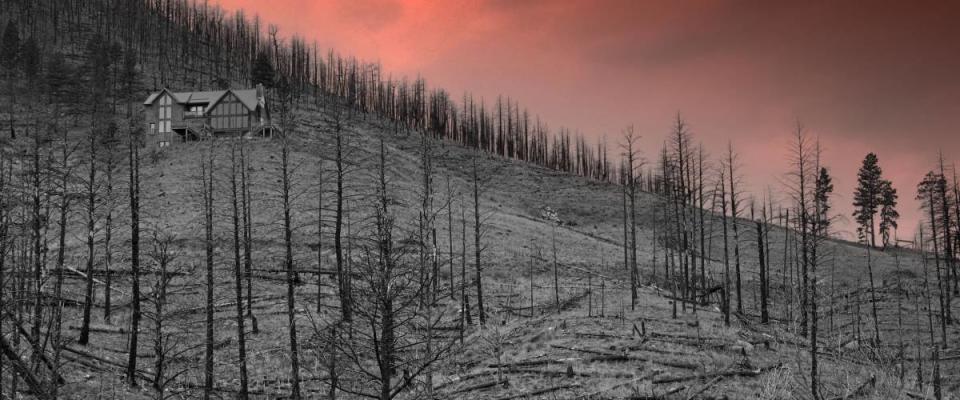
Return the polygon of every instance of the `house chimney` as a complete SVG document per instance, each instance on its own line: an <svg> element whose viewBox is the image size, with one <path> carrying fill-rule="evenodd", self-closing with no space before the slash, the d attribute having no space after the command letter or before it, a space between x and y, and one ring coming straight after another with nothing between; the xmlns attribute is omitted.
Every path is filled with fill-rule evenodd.
<svg viewBox="0 0 960 400"><path fill-rule="evenodd" d="M266 113L266 106L265 91L264 87L262 83L258 83L256 86L256 92L258 104L260 108L259 115L259 122L263 126Z"/></svg>

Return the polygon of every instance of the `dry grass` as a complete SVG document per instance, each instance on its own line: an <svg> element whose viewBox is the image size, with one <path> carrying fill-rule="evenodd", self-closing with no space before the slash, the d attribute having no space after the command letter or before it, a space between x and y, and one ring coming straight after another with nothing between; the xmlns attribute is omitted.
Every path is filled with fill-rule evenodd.
<svg viewBox="0 0 960 400"><path fill-rule="evenodd" d="M672 398L685 398L699 390L712 397L779 399L807 398L806 351L793 345L802 341L788 325L743 324L725 327L715 305L671 318L673 304L652 286L641 289L637 307L631 311L623 266L620 192L615 187L511 161L480 157L481 167L495 177L482 194L481 209L485 222L483 264L486 301L492 327L469 327L465 343L435 373L433 381L442 397L470 399L494 399L564 385L576 386L543 394L541 398L567 399L596 393L596 398L623 398L640 395L660 395L675 390ZM183 245L182 263L196 264L201 259L199 215L195 179L200 143L176 145L144 166L145 227L176 232ZM282 304L283 282L261 279L255 281L255 309L261 332L248 336L251 387L264 397L280 396L287 391L286 323ZM294 236L296 264L302 269L316 269L315 199L318 162L332 158L329 127L318 110L309 110L301 116L310 131L301 133L293 158L298 229ZM256 269L278 269L281 251L276 186L277 143L253 140L251 175L255 207ZM866 398L903 398L891 368L880 368L862 352L850 352L823 364L821 377L826 395L842 395L870 376L877 376L876 387ZM402 220L415 221L419 176L419 139L386 135L390 181ZM373 155L383 128L374 119L348 124L351 142L349 189L355 211L364 207L376 160ZM459 195L468 198L468 219L472 218L468 166L475 153L455 146L440 146L435 166L438 204L446 204L445 180L449 176L454 194L454 249L460 253ZM65 392L79 399L103 393L105 398L146 398L154 395L148 390L130 391L117 384L117 369L94 370L74 363L64 369L71 383ZM862 249L843 242L830 242L837 265L833 276L829 267L820 268L821 282L836 281L836 291L850 290L866 272ZM229 302L233 294L228 218L217 215L217 303ZM640 260L644 276L652 276L653 252L651 238L655 197L643 193L640 205ZM557 229L560 293L565 309L555 312L550 225L538 216L545 205L557 211L565 224ZM917 256L901 252L904 271L894 276L893 257L888 253L874 253L879 286L885 279L917 277ZM236 386L236 347L230 344L217 351L216 376L225 396ZM317 349L303 348L305 393L314 397L325 390ZM87 351L112 360L123 360L126 335L94 333L91 346L115 350ZM312 335L311 320L330 321L337 312L329 280L323 291L326 307L320 315L308 316L306 310L298 315L301 338ZM654 379L678 378L747 368L783 365L754 377L736 376L657 384ZM496 379L495 370L488 367L499 356L501 363L552 360L558 363L501 369L508 384L472 390L465 389ZM172 368L189 370L179 383L197 385L203 380L198 361L201 347ZM202 309L181 320L187 344L201 343ZM216 339L226 340L234 337L233 307L217 312ZM755 288L756 254L744 238L745 294ZM312 275L297 289L298 307L312 308L318 293ZM707 269L712 278L721 270L722 239L715 237ZM203 299L198 287L194 293L173 298L173 308L201 307ZM96 312L96 325L126 327L126 312L119 312L109 325ZM70 235L69 253L82 256L82 234ZM955 394L957 381L955 361L942 367ZM446 213L442 212L438 228L442 252L446 250ZM179 283L202 282L202 267ZM863 330L869 332L868 306L861 306ZM776 274L783 253L775 246L772 257ZM906 334L910 341L925 327L912 324ZM79 296L79 281L70 280L69 296ZM472 230L468 225L467 255L472 262ZM757 314L753 299L744 298L747 313ZM219 208L227 209L225 186L217 200ZM625 360L597 360L605 354L627 356ZM196 395L196 388L181 384L185 396ZM836 325L850 322L852 315L837 316ZM774 244L782 240L781 230L770 233ZM114 237L127 238L126 227L120 226ZM149 337L138 352L151 353ZM772 308L773 316L781 316L781 301ZM634 333L634 326L646 328L647 337ZM125 303L129 297L115 294L114 303ZM221 143L220 162L226 162L225 143ZM149 373L151 360L144 358L140 365ZM534 307L530 310L531 263ZM128 283L119 281L116 287L125 291ZM491 342L499 342L499 350L491 351ZM891 309L890 300L884 300L883 310ZM459 284L459 258L454 279ZM443 283L449 278L443 266ZM886 342L894 339L885 331Z"/></svg>

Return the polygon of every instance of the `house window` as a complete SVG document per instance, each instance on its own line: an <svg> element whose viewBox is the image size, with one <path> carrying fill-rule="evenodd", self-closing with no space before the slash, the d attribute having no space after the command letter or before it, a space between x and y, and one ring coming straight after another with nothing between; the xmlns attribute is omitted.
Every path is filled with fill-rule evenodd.
<svg viewBox="0 0 960 400"><path fill-rule="evenodd" d="M150 126L149 133L153 134L157 133L156 128L156 124L154 123L150 123Z"/></svg>
<svg viewBox="0 0 960 400"><path fill-rule="evenodd" d="M169 95L165 95L160 99L158 123L159 123L159 133L171 133L172 104L172 100Z"/></svg>
<svg viewBox="0 0 960 400"><path fill-rule="evenodd" d="M221 130L245 129L249 127L249 118L247 110L234 95L228 94L215 107L210 113L212 116L211 124L214 129Z"/></svg>

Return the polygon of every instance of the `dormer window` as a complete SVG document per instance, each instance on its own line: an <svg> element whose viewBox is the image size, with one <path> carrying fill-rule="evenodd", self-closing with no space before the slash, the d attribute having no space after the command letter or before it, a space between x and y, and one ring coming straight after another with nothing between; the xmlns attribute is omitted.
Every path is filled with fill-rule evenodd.
<svg viewBox="0 0 960 400"><path fill-rule="evenodd" d="M187 108L187 116L197 117L202 116L205 108L203 105L192 105Z"/></svg>

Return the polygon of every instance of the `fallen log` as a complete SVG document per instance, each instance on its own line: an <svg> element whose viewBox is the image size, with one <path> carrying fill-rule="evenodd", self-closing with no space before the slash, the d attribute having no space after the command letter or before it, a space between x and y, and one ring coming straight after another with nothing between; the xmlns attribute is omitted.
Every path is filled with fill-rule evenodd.
<svg viewBox="0 0 960 400"><path fill-rule="evenodd" d="M170 318L176 318L206 310L206 305L175 310L171 311L167 316ZM237 303L236 301L231 301L229 302L221 303L213 305L214 312L234 311ZM273 295L271 296L264 296L260 298L254 298L254 301L273 300L281 298L282 296Z"/></svg>
<svg viewBox="0 0 960 400"><path fill-rule="evenodd" d="M658 395L650 395L632 396L627 399L634 400L666 400L671 395L679 392L686 389L686 386L680 386L671 388L662 394Z"/></svg>
<svg viewBox="0 0 960 400"><path fill-rule="evenodd" d="M845 395L835 396L828 399L829 400L848 400L852 398L861 396L865 394L868 386L874 386L876 382L876 376L872 376L867 379L859 386L853 391Z"/></svg>
<svg viewBox="0 0 960 400"><path fill-rule="evenodd" d="M324 275L335 276L338 272L335 270L323 270L319 271L315 269L297 269L293 271L295 274ZM251 272L269 273L286 274L288 270L284 269L252 269Z"/></svg>
<svg viewBox="0 0 960 400"><path fill-rule="evenodd" d="M39 344L33 341L30 334L24 329L22 325L18 323L14 323L17 329L17 333L13 333L19 335L26 339L26 342L30 345L33 352L43 363L53 375L54 380L58 384L62 384L66 382L53 363L46 355L42 348L41 349ZM14 316L10 312L5 310L4 313L13 320L15 320Z"/></svg>
<svg viewBox="0 0 960 400"><path fill-rule="evenodd" d="M529 392L497 398L496 400L509 400L521 398L526 398L556 391L581 387L581 384L566 384L557 386L540 389Z"/></svg>
<svg viewBox="0 0 960 400"><path fill-rule="evenodd" d="M132 270L126 269L112 269L108 270L100 269L94 269L92 275L95 276L118 275L132 275ZM138 272L141 276L150 275L158 276L162 273L158 270L142 269ZM167 276L186 276L189 274L185 272L167 271ZM72 272L76 273L80 271L68 267L64 268L64 272ZM49 268L48 273L55 274L60 270L57 268ZM85 272L82 277L86 277Z"/></svg>
<svg viewBox="0 0 960 400"><path fill-rule="evenodd" d="M725 371L717 372L686 376L658 378L653 381L654 384L674 383L695 380L699 380L720 377L731 377L735 376L752 377L758 376L768 371L782 367L782 363L778 363L770 366L753 370L747 370Z"/></svg>
<svg viewBox="0 0 960 400"><path fill-rule="evenodd" d="M585 398L590 398L615 389L623 386L630 385L642 380L651 379L657 375L661 373L661 371L653 371L652 373L638 377L634 379L627 381L618 383L583 396Z"/></svg>
<svg viewBox="0 0 960 400"><path fill-rule="evenodd" d="M40 399L53 399L53 396L45 389L46 384L39 379L31 370L25 361L21 359L17 353L7 341L3 335L0 335L0 348L2 348L3 356L9 360L15 370L16 374L20 376L30 389L33 395Z"/></svg>
<svg viewBox="0 0 960 400"><path fill-rule="evenodd" d="M696 370L700 366L695 364L682 362L659 360L641 356L622 354L618 354L586 349L579 349L556 345L551 345L551 347L566 350L587 353L597 355L594 357L588 358L583 361L588 362L626 361L642 361L655 363L676 368Z"/></svg>
<svg viewBox="0 0 960 400"><path fill-rule="evenodd" d="M661 354L680 355L684 355L689 353L686 353L675 351L660 349L652 347L645 345L637 345L633 346L629 346L625 347L626 350L631 351L641 351L652 352Z"/></svg>
<svg viewBox="0 0 960 400"><path fill-rule="evenodd" d="M507 383L509 380L504 380L502 381L495 381L487 382L465 388L463 388L453 392L453 394L465 393L477 390L493 387L499 384Z"/></svg>
<svg viewBox="0 0 960 400"><path fill-rule="evenodd" d="M585 353L606 356L618 356L618 354L609 353L605 352L586 349L580 349L568 347L557 345L550 345L551 348L566 350Z"/></svg>
<svg viewBox="0 0 960 400"><path fill-rule="evenodd" d="M644 361L680 369L696 370L700 366L696 364L678 361L673 361L659 360L647 357L627 355L612 355L610 356L599 356L586 359L585 361L603 362L618 361Z"/></svg>
<svg viewBox="0 0 960 400"><path fill-rule="evenodd" d="M124 363L103 358L69 346L64 346L63 349L67 352L75 354L77 356L96 361L108 365L112 366L121 370L125 370L126 366ZM142 379L147 380L152 379L152 376L145 371L138 369L135 374Z"/></svg>
<svg viewBox="0 0 960 400"><path fill-rule="evenodd" d="M544 375L558 377L568 377L572 376L587 377L594 377L595 375L587 373L577 372L568 373L567 371L562 371L544 370L529 368L515 368L511 369L507 369L503 372L512 374L517 373L524 373Z"/></svg>
<svg viewBox="0 0 960 400"><path fill-rule="evenodd" d="M125 334L130 333L121 327L117 327L99 326L92 325L88 328L90 332L102 333L117 334ZM78 326L72 325L68 325L68 330L81 330L82 328Z"/></svg>
<svg viewBox="0 0 960 400"><path fill-rule="evenodd" d="M606 334L602 333L582 332L574 332L573 334L576 336L587 337L600 338L623 339L632 339L626 336Z"/></svg>
<svg viewBox="0 0 960 400"><path fill-rule="evenodd" d="M439 390L453 384L463 382L472 379L485 376L493 375L498 372L495 370L488 370L475 373L459 376L455 376L440 384L433 387L435 391Z"/></svg>
<svg viewBox="0 0 960 400"><path fill-rule="evenodd" d="M496 363L487 365L488 368L509 368L522 367L546 365L557 364L565 364L570 361L582 360L580 358L569 358L565 359L553 359L531 360L521 361L510 363Z"/></svg>
<svg viewBox="0 0 960 400"><path fill-rule="evenodd" d="M687 398L687 400L692 400L699 395L714 385L718 382L723 378L718 376L713 379L699 389L690 394Z"/></svg>

